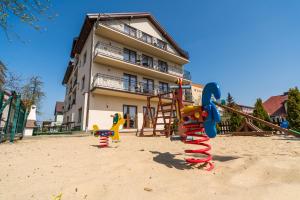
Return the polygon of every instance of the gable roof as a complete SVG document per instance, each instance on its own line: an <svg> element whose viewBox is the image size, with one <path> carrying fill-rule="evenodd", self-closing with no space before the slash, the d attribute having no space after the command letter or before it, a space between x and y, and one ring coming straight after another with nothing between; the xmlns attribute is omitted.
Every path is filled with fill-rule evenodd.
<svg viewBox="0 0 300 200"><path fill-rule="evenodd" d="M277 116L286 117L287 114L285 108L284 104L288 99L288 95L286 94L283 95L275 96L270 97L268 100L263 103L263 105L265 109L271 117L272 116Z"/></svg>
<svg viewBox="0 0 300 200"><path fill-rule="evenodd" d="M179 46L175 41L158 22L150 13L146 12L130 12L128 13L93 13L87 14L83 25L80 32L79 37L75 38L73 41L71 53L71 58L73 58L74 57L76 53L80 53L89 34L94 24L97 20L102 21L114 19L130 19L147 18L160 32L182 57L189 59L188 53L179 47Z"/></svg>

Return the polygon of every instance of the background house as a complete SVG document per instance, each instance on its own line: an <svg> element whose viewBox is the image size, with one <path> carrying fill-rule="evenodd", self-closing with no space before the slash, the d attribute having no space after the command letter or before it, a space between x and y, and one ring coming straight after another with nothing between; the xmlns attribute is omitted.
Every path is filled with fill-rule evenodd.
<svg viewBox="0 0 300 200"><path fill-rule="evenodd" d="M64 102L61 102L57 101L55 105L54 117L54 121L55 125L61 125L63 123L64 111Z"/></svg>
<svg viewBox="0 0 300 200"><path fill-rule="evenodd" d="M282 95L274 96L273 96L266 100L263 104L264 107L270 117L272 122L279 123L287 119L287 106L288 94L287 92Z"/></svg>
<svg viewBox="0 0 300 200"><path fill-rule="evenodd" d="M253 114L254 108L254 107L243 105L239 104L241 105L237 105L240 107L241 111L247 114Z"/></svg>

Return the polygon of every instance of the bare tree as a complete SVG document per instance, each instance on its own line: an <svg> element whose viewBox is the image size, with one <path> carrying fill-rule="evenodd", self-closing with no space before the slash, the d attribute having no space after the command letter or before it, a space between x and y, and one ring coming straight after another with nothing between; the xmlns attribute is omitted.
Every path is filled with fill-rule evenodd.
<svg viewBox="0 0 300 200"><path fill-rule="evenodd" d="M0 62L0 89L4 89L3 88L6 78L7 68L4 63L1 62L1 59Z"/></svg>
<svg viewBox="0 0 300 200"><path fill-rule="evenodd" d="M39 76L34 76L29 79L29 80L22 88L22 97L23 101L28 109L32 106L30 105L35 105L37 106L37 110L39 113L41 101L45 96L45 92L44 94L43 87L44 83L43 82Z"/></svg>
<svg viewBox="0 0 300 200"><path fill-rule="evenodd" d="M23 79L21 75L10 71L8 71L6 75L6 77L4 85L4 89L10 91L14 91L18 93L21 93L22 87L22 85Z"/></svg>
<svg viewBox="0 0 300 200"><path fill-rule="evenodd" d="M13 18L17 18L18 19L22 22L27 24L37 30L41 30L40 19L42 17L53 18L53 15L50 15L49 12L50 6L51 8L50 0L0 0L0 27L5 33L8 39L9 39L9 34L13 28L12 22ZM17 34L14 35L18 36Z"/></svg>

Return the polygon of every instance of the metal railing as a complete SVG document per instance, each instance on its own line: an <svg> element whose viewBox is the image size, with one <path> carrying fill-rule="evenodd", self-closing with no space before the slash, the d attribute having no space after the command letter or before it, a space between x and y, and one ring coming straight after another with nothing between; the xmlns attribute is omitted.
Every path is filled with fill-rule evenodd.
<svg viewBox="0 0 300 200"><path fill-rule="evenodd" d="M187 80L192 80L192 77L190 72L186 70L184 70L183 78Z"/></svg>
<svg viewBox="0 0 300 200"><path fill-rule="evenodd" d="M124 59L123 52L123 48L118 47L110 44L107 44L103 42L97 42L94 52L95 52L95 55L99 55L98 54L113 58L119 60L130 63L136 65L155 70L156 71L163 72L172 75L177 76L182 78L184 74L183 70L178 67L168 64L168 66L166 67L162 67L158 65L158 61L156 60L153 61L153 65L152 66L148 66L142 63L142 55L137 55L136 58L135 62L128 61Z"/></svg>
<svg viewBox="0 0 300 200"><path fill-rule="evenodd" d="M130 37L134 38L151 45L155 47L159 48L175 55L176 55L175 53L169 50L170 49L169 44L151 35L133 27L123 22L119 21L121 23L119 27L119 28L114 27L113 24L109 23L114 21L102 21L98 23L100 24L113 29L117 31L127 35ZM136 34L132 34L132 32L126 32L124 27L127 26L131 28L136 30ZM185 57L189 58L189 56L188 52L181 49L180 48L181 53L185 55ZM143 37L143 34L147 35L151 37L151 40L145 40L145 37Z"/></svg>
<svg viewBox="0 0 300 200"><path fill-rule="evenodd" d="M168 89L164 89L158 85L147 84L143 82L135 81L129 81L128 79L109 75L100 73L98 73L93 77L92 88L103 88L121 91L128 92L136 94L149 95L155 95L164 93L169 92L169 87ZM185 93L184 98L184 100L188 101L192 101L192 94L190 93ZM166 95L166 97L171 97L170 95Z"/></svg>

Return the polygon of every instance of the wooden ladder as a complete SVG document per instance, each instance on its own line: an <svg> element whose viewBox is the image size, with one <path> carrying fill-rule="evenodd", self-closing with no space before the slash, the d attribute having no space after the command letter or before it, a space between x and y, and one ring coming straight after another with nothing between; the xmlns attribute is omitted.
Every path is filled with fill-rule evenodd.
<svg viewBox="0 0 300 200"><path fill-rule="evenodd" d="M154 119L153 128L153 134L154 136L158 135L155 133L159 132L163 133L166 137L169 137L171 134L173 130L172 129L173 122L175 117L174 112L176 112L176 100L174 97L174 93L172 92L169 93L161 94L158 95L158 103L156 113L156 115ZM163 104L162 97L168 94L172 94L172 99L171 97L170 102L164 103ZM164 126L164 130L159 130L158 131L157 126L159 126L162 125ZM162 122L158 122L158 119L162 119Z"/></svg>
<svg viewBox="0 0 300 200"><path fill-rule="evenodd" d="M144 134L144 130L146 127L147 121L149 118L150 122L148 123L152 123L153 127L154 125L154 117L151 111L151 98L153 98L153 96L151 97L147 97L147 105L145 113L143 113L143 121L142 128L139 135L138 135L138 131L137 134L137 136L146 136Z"/></svg>

